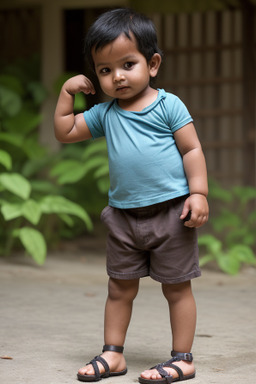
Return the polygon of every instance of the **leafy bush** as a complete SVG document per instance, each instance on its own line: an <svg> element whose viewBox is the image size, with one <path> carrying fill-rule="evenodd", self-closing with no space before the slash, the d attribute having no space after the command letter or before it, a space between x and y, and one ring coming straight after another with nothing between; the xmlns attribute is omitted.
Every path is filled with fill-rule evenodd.
<svg viewBox="0 0 256 384"><path fill-rule="evenodd" d="M48 235L62 221L70 227L74 224L73 216L82 220L88 230L92 230L92 222L86 210L78 204L71 201L64 195L62 190L50 175L51 164L55 161L55 156L47 152L46 148L39 144L38 135L38 125L42 118L39 112L39 108L46 96L46 92L40 83L36 79L38 74L32 71L39 66L32 60L28 62L21 62L16 66L9 66L2 69L0 77L0 141L1 145L0 156L0 225L2 229L0 236L0 254L8 255L19 240L27 252L39 264L43 264L47 251L46 241Z"/></svg>
<svg viewBox="0 0 256 384"><path fill-rule="evenodd" d="M238 273L243 263L248 264L255 265L256 261L255 257L256 245L255 229L256 227L256 188L249 186L236 186L229 189L223 189L216 181L210 180L210 189L209 200L214 209L211 213L209 222L212 229L212 234L207 234L199 236L199 245L205 253L200 259L201 266L213 261L217 262L220 269L226 273L233 275Z"/></svg>

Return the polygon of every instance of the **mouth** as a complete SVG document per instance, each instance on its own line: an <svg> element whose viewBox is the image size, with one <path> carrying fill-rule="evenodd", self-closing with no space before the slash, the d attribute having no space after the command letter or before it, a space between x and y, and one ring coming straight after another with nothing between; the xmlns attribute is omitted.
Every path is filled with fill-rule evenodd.
<svg viewBox="0 0 256 384"><path fill-rule="evenodd" d="M129 88L126 86L119 86L121 87L117 87L116 91L119 92L123 92L127 90Z"/></svg>

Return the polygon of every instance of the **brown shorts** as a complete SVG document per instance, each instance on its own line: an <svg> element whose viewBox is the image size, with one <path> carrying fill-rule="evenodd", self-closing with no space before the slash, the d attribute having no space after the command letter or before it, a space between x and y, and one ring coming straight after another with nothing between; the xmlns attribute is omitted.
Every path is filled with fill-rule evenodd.
<svg viewBox="0 0 256 384"><path fill-rule="evenodd" d="M109 206L105 207L101 214L101 219L108 229L107 248L107 271L109 276L116 279L135 279L147 276L151 276L153 279L162 283L173 284L184 282L201 275L198 256L197 234L196 229L185 227L183 221L179 218L181 214L186 196L178 198L161 203L145 207L130 209L120 209Z"/></svg>

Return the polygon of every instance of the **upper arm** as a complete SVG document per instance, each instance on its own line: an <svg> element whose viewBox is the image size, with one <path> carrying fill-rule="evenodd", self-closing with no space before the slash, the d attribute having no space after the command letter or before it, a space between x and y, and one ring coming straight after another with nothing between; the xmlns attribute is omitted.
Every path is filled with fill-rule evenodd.
<svg viewBox="0 0 256 384"><path fill-rule="evenodd" d="M56 136L59 141L63 143L72 143L87 140L93 137L86 122L84 118L83 113L80 113L74 116L74 124L70 131L69 132L62 135L62 131L61 130L55 131ZM65 124L65 116L62 117L63 120L63 124Z"/></svg>
<svg viewBox="0 0 256 384"><path fill-rule="evenodd" d="M174 132L174 136L176 143L177 146L182 156L183 156L188 152L195 149L200 149L201 151L201 145L199 140L193 123L191 122Z"/></svg>

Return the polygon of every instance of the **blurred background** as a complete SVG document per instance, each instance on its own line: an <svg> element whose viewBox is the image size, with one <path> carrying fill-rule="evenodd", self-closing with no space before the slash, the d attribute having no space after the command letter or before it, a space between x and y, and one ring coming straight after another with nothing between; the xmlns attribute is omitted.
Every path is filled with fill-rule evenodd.
<svg viewBox="0 0 256 384"><path fill-rule="evenodd" d="M156 25L160 47L163 51L164 57L156 85L179 96L187 106L192 116L205 153L209 175L211 220L200 233L201 264L215 263L224 271L231 274L238 273L242 265L255 263L256 239L256 156L255 152L256 140L256 0L80 0L0 0L0 162L0 253L7 256L21 245L39 264L43 264L48 250L60 247L64 240L75 241L85 247L89 237L96 241L104 231L98 221L100 212L107 203L108 179L107 155L105 142L101 140L73 145L60 145L53 135L53 116L59 91L65 79L74 74L83 73L95 80L98 91L96 96L77 96L75 110L80 111L104 100L93 74L89 72L83 52L83 41L88 28L97 16L109 9L119 7L131 7L150 16Z"/></svg>

